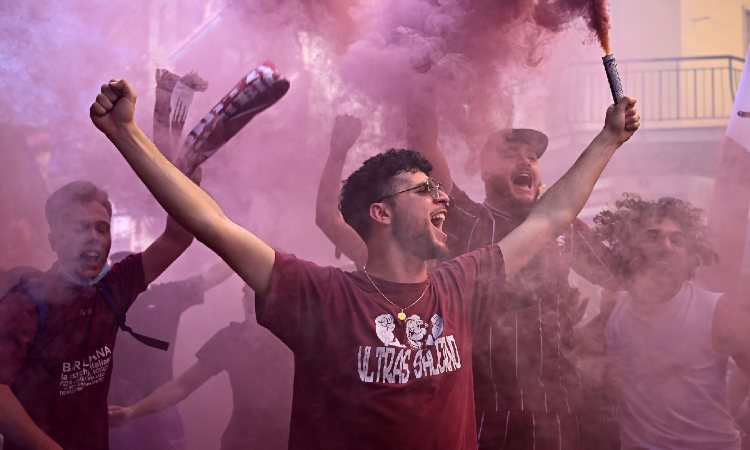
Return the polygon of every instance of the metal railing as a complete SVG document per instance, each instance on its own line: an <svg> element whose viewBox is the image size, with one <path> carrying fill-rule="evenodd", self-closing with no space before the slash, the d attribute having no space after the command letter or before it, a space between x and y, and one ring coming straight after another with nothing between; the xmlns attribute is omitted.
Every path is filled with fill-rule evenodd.
<svg viewBox="0 0 750 450"><path fill-rule="evenodd" d="M710 121L716 119L725 119L729 117L745 63L744 59L728 55L664 58L625 60L617 61L625 93L641 100L639 110L644 121L657 122ZM612 102L603 67L599 64L587 64L572 70L570 82L576 85L583 83L583 104L569 112L575 122L600 122L602 107Z"/></svg>

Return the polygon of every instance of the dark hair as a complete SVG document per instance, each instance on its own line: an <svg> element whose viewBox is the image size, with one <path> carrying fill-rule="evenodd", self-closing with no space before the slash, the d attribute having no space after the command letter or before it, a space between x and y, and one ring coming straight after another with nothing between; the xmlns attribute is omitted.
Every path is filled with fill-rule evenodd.
<svg viewBox="0 0 750 450"><path fill-rule="evenodd" d="M718 261L718 256L713 250L709 239L709 229L703 221L703 211L686 201L671 197L663 197L655 201L642 200L638 194L626 193L615 204L615 209L602 211L594 217L596 237L607 243L610 249L614 269L618 277L625 280L634 274L630 262L631 249L638 237L636 233L651 219L659 221L667 217L679 224L688 240L688 252L693 260L693 268L688 276L692 278L697 267L701 265L709 265Z"/></svg>
<svg viewBox="0 0 750 450"><path fill-rule="evenodd" d="M368 238L371 230L371 223L369 215L369 206L382 197L391 193L393 189L392 178L400 173L421 171L428 175L432 170L432 165L418 152L406 149L390 149L366 160L361 167L351 174L343 183L340 195L339 208L346 223L350 225L364 241Z"/></svg>
<svg viewBox="0 0 750 450"><path fill-rule="evenodd" d="M101 204L106 210L111 219L112 213L112 207L108 197L107 193L97 187L92 183L87 181L79 180L68 183L63 186L49 196L45 205L45 216L51 228L53 223L58 220L71 205L76 204L84 204L90 202L96 202Z"/></svg>

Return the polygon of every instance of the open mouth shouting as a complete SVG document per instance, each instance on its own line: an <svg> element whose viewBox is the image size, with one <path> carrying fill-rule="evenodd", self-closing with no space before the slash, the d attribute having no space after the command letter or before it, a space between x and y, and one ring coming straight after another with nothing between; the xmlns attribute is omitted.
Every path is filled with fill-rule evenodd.
<svg viewBox="0 0 750 450"><path fill-rule="evenodd" d="M513 176L512 181L514 185L526 188L530 190L533 184L533 177L529 171L520 171Z"/></svg>
<svg viewBox="0 0 750 450"><path fill-rule="evenodd" d="M431 215L430 220L433 225L437 228L441 230L446 217L446 211L444 210L439 210Z"/></svg>
<svg viewBox="0 0 750 450"><path fill-rule="evenodd" d="M85 263L83 264L91 265L98 264L101 260L103 255L101 251L93 250L88 250L83 252L79 255L80 259Z"/></svg>
<svg viewBox="0 0 750 450"><path fill-rule="evenodd" d="M440 210L433 212L430 217L430 221L433 226L438 232L441 239L443 240L447 239L447 234L442 230L443 226L446 216L446 209L440 209Z"/></svg>

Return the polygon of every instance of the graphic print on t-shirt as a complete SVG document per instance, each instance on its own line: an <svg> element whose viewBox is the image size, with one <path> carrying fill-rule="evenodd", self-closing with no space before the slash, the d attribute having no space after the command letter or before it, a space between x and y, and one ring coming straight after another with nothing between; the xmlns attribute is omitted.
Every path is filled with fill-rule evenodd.
<svg viewBox="0 0 750 450"><path fill-rule="evenodd" d="M458 347L453 335L441 336L443 331L443 319L435 313L428 324L414 313L405 320L405 343L401 343L395 334L396 324L394 317L389 314L381 314L375 318L374 322L376 335L385 346L383 347L359 346L358 355L358 370L361 381L368 383L402 384L408 382L412 375L415 379L442 374L460 369L461 365Z"/></svg>
<svg viewBox="0 0 750 450"><path fill-rule="evenodd" d="M95 351L92 355L80 360L63 362L60 380L60 388L59 395L63 396L82 391L85 388L100 383L104 380L112 359L112 353L109 347L105 345Z"/></svg>

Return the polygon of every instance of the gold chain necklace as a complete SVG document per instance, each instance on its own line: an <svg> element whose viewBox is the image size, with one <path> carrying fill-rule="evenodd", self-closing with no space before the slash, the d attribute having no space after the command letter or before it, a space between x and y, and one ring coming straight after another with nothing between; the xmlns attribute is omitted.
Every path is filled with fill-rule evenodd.
<svg viewBox="0 0 750 450"><path fill-rule="evenodd" d="M405 310L413 306L421 300L427 292L429 288L431 280L430 279L429 274L427 274L427 284L424 290L418 298L413 302L405 307L401 307L396 304L389 299L378 287L374 282L369 275L366 270L366 266L363 266L363 272L372 285L376 290L388 303L397 308L401 310L397 315L398 319L403 321L407 318Z"/></svg>

